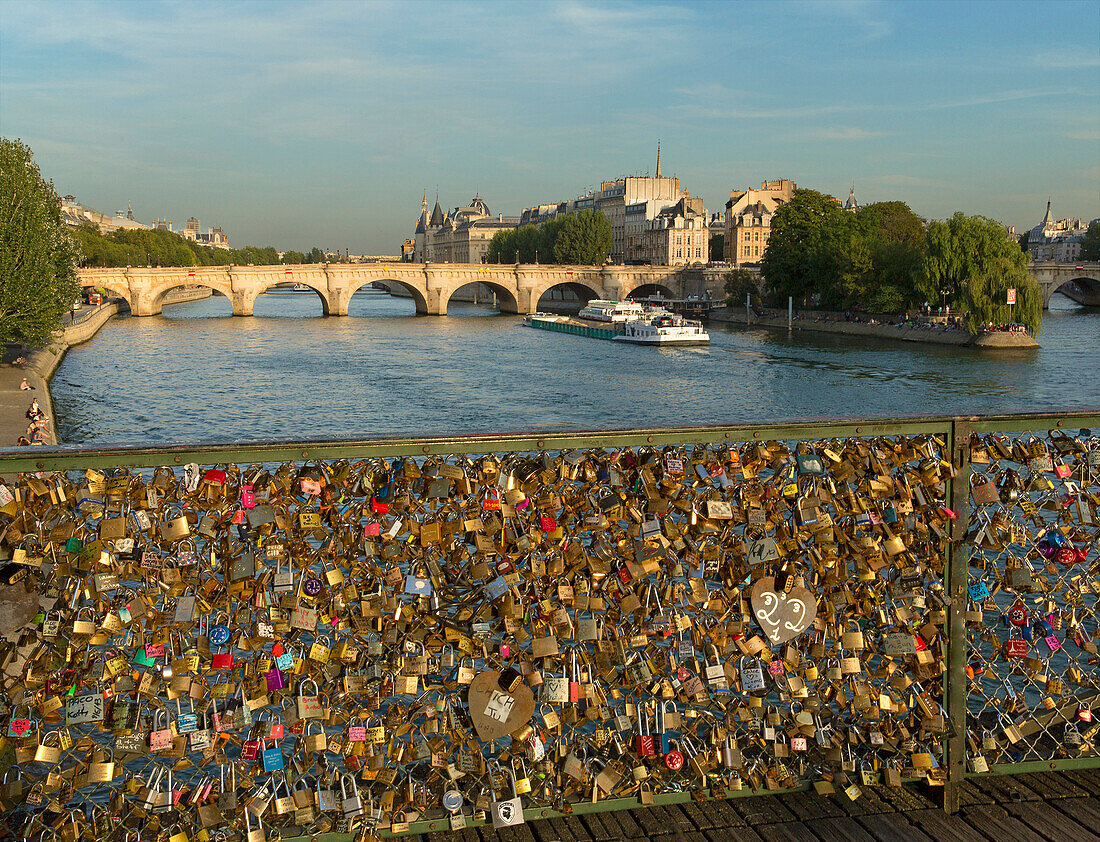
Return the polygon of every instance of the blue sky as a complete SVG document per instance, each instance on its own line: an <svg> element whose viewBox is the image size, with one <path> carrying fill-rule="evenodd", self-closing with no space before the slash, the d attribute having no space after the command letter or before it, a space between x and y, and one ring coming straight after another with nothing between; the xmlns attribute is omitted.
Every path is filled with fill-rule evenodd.
<svg viewBox="0 0 1100 842"><path fill-rule="evenodd" d="M0 135L24 139L59 189L108 214L130 202L143 222L158 216L223 225L235 245L348 248L353 252L392 253L412 230L424 189L446 207L465 204L477 190L495 212L515 213L533 203L569 198L606 179L653 169L656 140L662 139L662 170L718 211L731 190L782 177L842 197L853 183L860 201L903 199L924 217L945 217L956 210L986 214L1023 229L1039 221L1050 196L1056 216L1100 217L1100 2L738 3L443 2L305 3L19 3L0 1Z"/></svg>

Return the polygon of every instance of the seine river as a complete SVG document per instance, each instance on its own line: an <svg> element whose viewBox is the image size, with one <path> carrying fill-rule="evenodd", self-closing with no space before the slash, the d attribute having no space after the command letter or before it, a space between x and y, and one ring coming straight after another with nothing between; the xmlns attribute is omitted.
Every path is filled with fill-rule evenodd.
<svg viewBox="0 0 1100 842"><path fill-rule="evenodd" d="M364 290L352 299L349 318L322 318L319 299L311 293L267 294L257 300L254 318L232 318L228 300L218 297L166 307L161 317L113 319L92 340L70 350L51 382L61 440L70 444L171 443L407 435L452 432L497 432L666 426L811 418L995 412L1100 406L1100 311L1080 309L1059 295L1045 320L1038 351L988 352L858 338L712 325L712 344L706 349L653 349L539 331L522 326L521 319L472 305L452 304L448 318L415 316L412 301Z"/></svg>

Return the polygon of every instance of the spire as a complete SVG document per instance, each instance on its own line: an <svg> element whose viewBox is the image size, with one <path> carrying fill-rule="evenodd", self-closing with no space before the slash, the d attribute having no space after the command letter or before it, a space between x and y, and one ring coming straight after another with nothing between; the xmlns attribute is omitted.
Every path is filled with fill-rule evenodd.
<svg viewBox="0 0 1100 842"><path fill-rule="evenodd" d="M1051 201L1048 199L1047 207L1045 216L1043 220L1042 224L1044 228L1048 226L1053 224L1052 214L1051 209Z"/></svg>
<svg viewBox="0 0 1100 842"><path fill-rule="evenodd" d="M660 153L660 141L658 138L657 147L656 172L656 177L661 178Z"/></svg>

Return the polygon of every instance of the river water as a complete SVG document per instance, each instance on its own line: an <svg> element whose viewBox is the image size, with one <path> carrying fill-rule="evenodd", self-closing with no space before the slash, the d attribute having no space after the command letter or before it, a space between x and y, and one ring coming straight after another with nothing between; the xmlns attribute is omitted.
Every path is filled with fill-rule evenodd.
<svg viewBox="0 0 1100 842"><path fill-rule="evenodd" d="M1044 321L1040 350L997 352L840 336L714 325L708 348L654 349L539 331L522 326L520 318L473 305L452 304L449 317L415 316L412 301L365 289L353 297L348 318L322 318L319 299L311 292L266 294L256 302L254 318L232 318L228 301L220 296L166 307L161 317L113 319L90 341L68 351L50 386L62 440L69 444L174 443L432 434L451 432L500 432L667 426L813 418L1036 411L1067 407L1100 407L1100 311L1080 308L1058 295Z"/></svg>

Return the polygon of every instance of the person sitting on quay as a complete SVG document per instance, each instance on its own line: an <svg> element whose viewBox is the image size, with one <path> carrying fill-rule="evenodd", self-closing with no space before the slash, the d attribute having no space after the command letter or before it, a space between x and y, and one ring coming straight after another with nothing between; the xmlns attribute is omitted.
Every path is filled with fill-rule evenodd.
<svg viewBox="0 0 1100 842"><path fill-rule="evenodd" d="M20 384L20 390L35 390L36 387L32 385L28 382L28 379L24 377Z"/></svg>
<svg viewBox="0 0 1100 842"><path fill-rule="evenodd" d="M50 435L43 421L33 423L28 427L27 436L30 445L43 445L49 442Z"/></svg>

